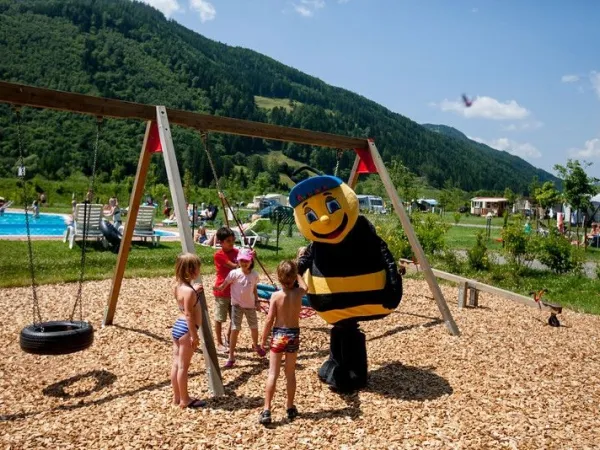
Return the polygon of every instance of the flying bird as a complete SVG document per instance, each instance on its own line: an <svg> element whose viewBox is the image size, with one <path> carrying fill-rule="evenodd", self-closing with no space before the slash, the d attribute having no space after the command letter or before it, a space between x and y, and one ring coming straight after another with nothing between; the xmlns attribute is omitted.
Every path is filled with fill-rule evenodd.
<svg viewBox="0 0 600 450"><path fill-rule="evenodd" d="M474 100L469 100L466 95L467 94L463 94L462 97L464 103L466 107L471 107L472 105Z"/></svg>

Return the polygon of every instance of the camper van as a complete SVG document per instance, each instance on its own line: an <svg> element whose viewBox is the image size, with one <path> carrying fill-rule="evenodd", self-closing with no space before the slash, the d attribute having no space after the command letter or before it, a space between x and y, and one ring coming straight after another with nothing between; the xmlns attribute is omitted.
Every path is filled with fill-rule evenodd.
<svg viewBox="0 0 600 450"><path fill-rule="evenodd" d="M367 212L381 214L385 214L386 212L385 204L382 198L377 196L369 195L357 195L359 203L359 208L361 212Z"/></svg>

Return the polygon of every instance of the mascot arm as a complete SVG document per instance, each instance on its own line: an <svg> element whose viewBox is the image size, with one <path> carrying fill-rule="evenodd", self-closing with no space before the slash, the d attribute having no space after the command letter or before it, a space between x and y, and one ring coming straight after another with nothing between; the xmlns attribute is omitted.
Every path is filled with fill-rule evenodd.
<svg viewBox="0 0 600 450"><path fill-rule="evenodd" d="M395 309L400 302L402 295L402 281L394 258L385 241L378 236L374 226L369 222L370 229L375 240L374 244L379 246L382 256L386 273L386 288L388 300L382 305L385 307L391 309Z"/></svg>
<svg viewBox="0 0 600 450"><path fill-rule="evenodd" d="M310 242L302 256L298 260L298 274L303 275L306 270L312 267L314 257L313 252L313 244L314 243Z"/></svg>

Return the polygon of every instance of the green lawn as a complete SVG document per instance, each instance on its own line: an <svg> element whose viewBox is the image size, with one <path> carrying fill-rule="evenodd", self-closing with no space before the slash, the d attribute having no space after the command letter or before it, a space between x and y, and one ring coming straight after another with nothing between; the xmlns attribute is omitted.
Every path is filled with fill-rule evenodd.
<svg viewBox="0 0 600 450"><path fill-rule="evenodd" d="M271 98L259 96L255 96L255 101L258 107L265 109L270 110L276 107L283 107L287 112L291 112L292 108L289 103L289 99L279 98ZM295 104L300 105L302 104L299 102L295 101Z"/></svg>
<svg viewBox="0 0 600 450"><path fill-rule="evenodd" d="M78 280L81 254L80 247L76 246L71 251L63 241L33 241L33 248L37 282L41 284L50 283L70 282ZM131 278L136 277L173 276L174 265L177 254L181 252L180 242L162 242L158 247L153 247L149 244L134 242L129 257L125 276ZM14 241L0 240L0 252L3 256L0 260L0 287L25 286L31 284L27 254L27 243L23 241ZM279 245L279 253L276 254L275 241L273 237L268 247L260 246L256 247L258 257L268 270L272 272L281 260L295 258L299 246L306 245L304 239L297 237L290 238L281 233ZM102 279L111 278L116 264L117 255L94 242L89 244L86 256L86 279ZM196 250L203 262L203 273L212 273L214 269L212 258L215 249L198 245ZM257 263L256 268L261 273L260 267Z"/></svg>
<svg viewBox="0 0 600 450"><path fill-rule="evenodd" d="M464 250L472 248L476 241L476 236L478 232L486 232L484 228L467 227L457 226L451 226L446 235L446 242L450 249L459 250ZM503 245L496 239L500 239L501 233L501 229L491 228L490 238L487 242L488 249L501 249Z"/></svg>

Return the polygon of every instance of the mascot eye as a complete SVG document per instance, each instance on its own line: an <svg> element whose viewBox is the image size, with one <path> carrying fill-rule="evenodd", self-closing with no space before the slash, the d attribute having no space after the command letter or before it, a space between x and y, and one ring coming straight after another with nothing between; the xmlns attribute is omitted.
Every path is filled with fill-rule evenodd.
<svg viewBox="0 0 600 450"><path fill-rule="evenodd" d="M309 224L314 222L318 220L318 216L317 215L312 209L308 208L307 207L304 211L304 214Z"/></svg>
<svg viewBox="0 0 600 450"><path fill-rule="evenodd" d="M325 201L327 209L331 215L333 213L336 211L341 209L341 207L338 201L333 197L328 196Z"/></svg>

